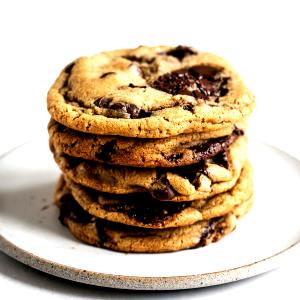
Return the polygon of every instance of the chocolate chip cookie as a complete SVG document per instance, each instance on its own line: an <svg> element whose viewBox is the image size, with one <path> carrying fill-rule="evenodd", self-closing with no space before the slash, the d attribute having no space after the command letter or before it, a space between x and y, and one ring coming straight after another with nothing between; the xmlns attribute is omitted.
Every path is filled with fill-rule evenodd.
<svg viewBox="0 0 300 300"><path fill-rule="evenodd" d="M63 224L67 226L71 233L78 239L88 244L103 248L125 252L154 253L176 251L191 248L202 247L219 240L231 232L236 228L237 218L242 216L247 213L252 203L251 197L247 202L240 205L224 216L198 222L192 225L173 228L157 229L142 228L120 224L104 220L91 215L82 209L80 205L74 200L71 194L61 193L57 192L55 197L56 203L60 208L60 219Z"/></svg>
<svg viewBox="0 0 300 300"><path fill-rule="evenodd" d="M177 202L161 201L151 198L150 194L137 193L133 194L121 195L103 193L81 186L68 179L61 178L58 185L58 193L71 194L76 202L87 212L93 216L110 221L138 227L158 229L159 228L165 228L185 226L193 224L199 221L206 220L222 216L230 212L239 205L248 201L253 196L252 171L250 165L246 163L240 176L235 186L227 192L217 195L206 200L199 200L184 202Z"/></svg>
<svg viewBox="0 0 300 300"><path fill-rule="evenodd" d="M151 47L141 46L135 49L128 49L105 52L89 57L81 57L65 67L49 91L47 99L48 103L48 111L55 120L68 127L79 131L103 135L114 135L144 138L160 138L173 136L184 133L191 133L212 131L231 126L249 116L255 105L254 97L233 68L223 59L213 54L203 52L184 46L173 47L165 46Z"/></svg>
<svg viewBox="0 0 300 300"><path fill-rule="evenodd" d="M197 163L203 160L211 158L226 150L235 141L237 137L244 134L243 129L232 126L209 132L201 133L182 134L173 137L158 139L145 139L110 136L104 136L79 132L66 127L51 119L48 127L51 148L52 146L56 152L61 152L71 156L112 164L139 167L174 167L188 165Z"/></svg>
<svg viewBox="0 0 300 300"><path fill-rule="evenodd" d="M155 198L161 200L184 201L199 199L204 199L228 190L232 188L240 175L243 166L246 160L246 150L247 142L245 136L240 136L229 147L226 151L221 153L214 157L193 165L174 168L156 168L154 169L127 167L103 164L98 162L85 160L68 156L64 154L54 152L54 158L65 176L77 183L106 193L125 194L139 192L148 192Z"/></svg>

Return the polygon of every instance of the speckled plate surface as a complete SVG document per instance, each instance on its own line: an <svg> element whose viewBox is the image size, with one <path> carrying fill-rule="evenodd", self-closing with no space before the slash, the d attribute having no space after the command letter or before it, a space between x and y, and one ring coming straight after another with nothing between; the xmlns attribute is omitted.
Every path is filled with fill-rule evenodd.
<svg viewBox="0 0 300 300"><path fill-rule="evenodd" d="M201 287L234 281L256 275L276 267L300 242L300 221L299 217L300 203L297 198L300 180L300 162L275 148L255 142L250 143L249 155L255 170L255 203L250 213L241 220L236 230L218 243L202 248L163 254L125 254L97 248L80 243L58 221L58 210L52 203L54 187L59 172L51 157L46 140L39 140L19 147L3 156L0 161L0 249L7 254L24 263L35 268L60 277L89 284L116 288L154 290L183 289Z"/></svg>

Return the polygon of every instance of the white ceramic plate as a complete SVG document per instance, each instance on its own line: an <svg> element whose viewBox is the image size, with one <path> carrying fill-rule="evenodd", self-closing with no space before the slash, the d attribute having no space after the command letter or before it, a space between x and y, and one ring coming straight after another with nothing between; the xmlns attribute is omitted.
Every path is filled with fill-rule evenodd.
<svg viewBox="0 0 300 300"><path fill-rule="evenodd" d="M277 267L280 260L300 241L300 202L298 198L300 180L300 162L279 150L263 144L252 142L249 146L249 155L255 170L255 203L250 213L240 221L236 230L219 242L202 248L162 254L125 254L97 248L83 244L72 237L68 230L58 222L58 210L52 203L54 186L60 172L54 163L46 140L40 140L22 146L4 155L0 161L0 250L28 265L51 274L72 280L100 286L131 289L157 290L194 288L224 283L249 277Z"/></svg>

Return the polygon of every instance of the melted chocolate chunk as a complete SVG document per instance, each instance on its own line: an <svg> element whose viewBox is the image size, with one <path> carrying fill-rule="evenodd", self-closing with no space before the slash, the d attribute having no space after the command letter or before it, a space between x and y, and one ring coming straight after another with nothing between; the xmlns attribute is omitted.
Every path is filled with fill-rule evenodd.
<svg viewBox="0 0 300 300"><path fill-rule="evenodd" d="M213 160L213 162L219 165L224 167L224 168L228 169L229 165L228 161L227 152L225 151L223 151L219 153L214 156L212 160Z"/></svg>
<svg viewBox="0 0 300 300"><path fill-rule="evenodd" d="M195 155L198 159L204 160L215 157L218 153L225 151L239 136L244 134L242 130L236 128L232 133L233 134L224 137L216 138L212 139L205 143L195 146L191 147L190 150L194 151Z"/></svg>
<svg viewBox="0 0 300 300"><path fill-rule="evenodd" d="M234 134L238 136L240 136L244 135L244 130L239 128L235 126L233 131L233 135Z"/></svg>
<svg viewBox="0 0 300 300"><path fill-rule="evenodd" d="M61 198L60 202L61 202L59 219L63 225L65 220L63 219L68 218L77 223L86 224L92 221L93 217L82 208L74 199L71 194L66 194Z"/></svg>
<svg viewBox="0 0 300 300"><path fill-rule="evenodd" d="M100 77L100 78L104 78L110 75L115 74L117 73L115 72L105 72L107 73L103 73Z"/></svg>
<svg viewBox="0 0 300 300"><path fill-rule="evenodd" d="M109 162L111 158L112 155L116 153L115 146L117 142L116 140L111 140L103 145L95 154L96 157L102 161L107 162Z"/></svg>
<svg viewBox="0 0 300 300"><path fill-rule="evenodd" d="M189 202L181 202L177 203L173 202L162 202L152 198L149 194L144 194L139 193L135 194L132 194L129 196L122 195L117 203L113 204L108 204L103 206L104 209L110 211L126 213L130 217L145 224L151 224L158 223L170 216L180 212L192 204Z"/></svg>
<svg viewBox="0 0 300 300"><path fill-rule="evenodd" d="M217 79L216 76L223 70L218 68L217 68L207 65L197 65L188 69L192 76L193 76L200 79L205 78L212 81Z"/></svg>
<svg viewBox="0 0 300 300"><path fill-rule="evenodd" d="M198 53L193 50L194 49L189 48L191 47L183 46L180 45L175 48L172 49L165 53L168 55L170 55L177 58L177 59L181 61L187 56L196 54Z"/></svg>
<svg viewBox="0 0 300 300"><path fill-rule="evenodd" d="M150 64L154 62L155 61L155 57L149 58L143 56L137 57L138 56L127 55L129 56L124 56L122 57L133 62L144 63Z"/></svg>
<svg viewBox="0 0 300 300"><path fill-rule="evenodd" d="M150 112L146 112L146 111L133 104L125 103L116 103L112 105L109 108L113 109L129 114L130 118L134 119L141 118L149 117L151 114Z"/></svg>
<svg viewBox="0 0 300 300"><path fill-rule="evenodd" d="M198 243L194 248L202 247L206 245L206 241L215 231L215 227L220 218L219 216L218 218L214 218L210 220L208 226L201 235Z"/></svg>
<svg viewBox="0 0 300 300"><path fill-rule="evenodd" d="M166 180L164 184L164 187L160 189L155 190L152 192L152 196L157 199L162 200L171 200L177 193L172 187L167 180Z"/></svg>
<svg viewBox="0 0 300 300"><path fill-rule="evenodd" d="M99 98L94 101L94 105L95 105L100 108L106 108L114 110L120 113L120 116L126 115L130 115L128 116L133 119L149 117L151 114L151 112L148 112L144 110L133 104L117 102L112 104L112 98L102 97L100 98Z"/></svg>
<svg viewBox="0 0 300 300"><path fill-rule="evenodd" d="M229 90L228 88L222 87L220 89L220 97L226 96L228 94ZM226 83L228 81L227 79Z"/></svg>
<svg viewBox="0 0 300 300"><path fill-rule="evenodd" d="M137 220L142 222L145 223L151 223L160 222L170 216L180 212L186 208L190 205L189 203L185 202L176 203L176 205L171 205L175 203L169 202L165 202L164 201L165 205L161 205L157 203L151 203L153 204L148 206L142 205L136 207L129 212L129 215Z"/></svg>
<svg viewBox="0 0 300 300"><path fill-rule="evenodd" d="M193 108L192 105L188 104L189 105L185 105L184 104L183 109L188 111L193 112Z"/></svg>
<svg viewBox="0 0 300 300"><path fill-rule="evenodd" d="M151 112L143 110L144 109L140 109L139 113L137 118L143 118L150 117L151 116Z"/></svg>
<svg viewBox="0 0 300 300"><path fill-rule="evenodd" d="M174 95L181 94L187 95L202 99L207 100L211 97L217 98L225 95L229 91L226 87L229 78L222 77L222 69L206 65L199 65L189 68L185 68L168 73L161 76L151 84L152 87Z"/></svg>
<svg viewBox="0 0 300 300"><path fill-rule="evenodd" d="M205 160L212 159L216 163L225 167L228 168L228 162L227 155L226 151L231 144L240 136L244 134L243 130L235 128L232 134L227 136L218 138L212 139L205 143L196 146L190 147L190 150L194 151L196 157L199 162L191 165L189 165L171 168L166 168L162 169L158 168L156 169L158 173L161 177L168 171L176 173L181 176L188 179L192 183L193 183L198 174L201 173L208 176L205 166ZM183 153L179 153L170 155L167 159L172 162L182 157ZM163 200L169 200L167 199L162 199L156 196L154 197ZM166 193L168 192L168 188L166 188Z"/></svg>
<svg viewBox="0 0 300 300"><path fill-rule="evenodd" d="M94 101L94 105L95 105L100 108L108 108L108 107L112 100L112 98L102 97L100 98L99 98Z"/></svg>

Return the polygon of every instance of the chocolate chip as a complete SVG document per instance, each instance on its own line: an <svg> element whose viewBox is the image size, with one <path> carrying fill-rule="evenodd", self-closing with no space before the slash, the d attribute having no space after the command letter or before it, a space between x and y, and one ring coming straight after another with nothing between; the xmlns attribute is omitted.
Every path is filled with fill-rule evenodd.
<svg viewBox="0 0 300 300"><path fill-rule="evenodd" d="M210 96L214 95L217 92L218 86L217 84L204 78L199 80L200 85L200 89L203 94L209 97Z"/></svg>
<svg viewBox="0 0 300 300"><path fill-rule="evenodd" d="M152 193L153 197L160 200L171 200L176 194L176 190L175 192L167 180L163 188L155 190Z"/></svg>
<svg viewBox="0 0 300 300"><path fill-rule="evenodd" d="M209 221L208 225L202 233L197 244L194 248L202 247L206 245L206 242L215 231L215 229L216 225L220 218L214 218Z"/></svg>
<svg viewBox="0 0 300 300"><path fill-rule="evenodd" d="M175 71L171 73L168 73L159 77L157 80L152 83L152 87L154 88L174 95L179 94L184 94L193 96L192 95L192 91L190 91L191 87L195 84L195 79L186 72L181 70L179 71Z"/></svg>
<svg viewBox="0 0 300 300"><path fill-rule="evenodd" d="M109 106L110 109L119 110L124 110L124 112L127 112L127 106L130 105L126 103L116 102Z"/></svg>
<svg viewBox="0 0 300 300"><path fill-rule="evenodd" d="M99 98L94 101L94 105L100 108L106 108L114 110L120 113L120 117L122 117L128 115L132 119L149 117L151 114L151 112L148 112L144 110L133 104L117 102L118 103L112 103L112 98L102 97L100 98Z"/></svg>
<svg viewBox="0 0 300 300"><path fill-rule="evenodd" d="M138 118L143 118L150 117L152 113L144 110L142 108L139 113Z"/></svg>
<svg viewBox="0 0 300 300"><path fill-rule="evenodd" d="M111 140L103 145L95 154L96 158L104 162L109 162L111 158L112 155L116 153L115 146L117 142L116 140Z"/></svg>
<svg viewBox="0 0 300 300"><path fill-rule="evenodd" d="M139 118L143 118L148 117L152 114L151 113L144 110L133 104L125 103L116 103L112 105L109 108L121 111L127 114L129 114L130 118L134 119Z"/></svg>
<svg viewBox="0 0 300 300"><path fill-rule="evenodd" d="M113 242L111 238L110 238L106 232L105 228L107 225L108 224L113 224L101 219L97 218L95 224L97 229L97 233L99 240L99 246L104 247L107 242Z"/></svg>
<svg viewBox="0 0 300 300"><path fill-rule="evenodd" d="M204 90L201 88L198 90L191 91L193 92L190 94L196 98L200 98L206 100L208 100L209 99L206 93L202 91Z"/></svg>
<svg viewBox="0 0 300 300"><path fill-rule="evenodd" d="M182 108L185 110L192 112L193 112L193 106L190 104L186 105L185 104Z"/></svg>
<svg viewBox="0 0 300 300"><path fill-rule="evenodd" d="M100 108L107 108L112 100L111 98L104 97L100 97L102 98L99 98L94 101L94 105L95 105Z"/></svg>
<svg viewBox="0 0 300 300"><path fill-rule="evenodd" d="M92 221L93 217L82 208L74 199L71 194L64 194L60 200L61 205L60 206L60 212L59 219L63 225L65 220L63 219L68 218L77 223L86 224Z"/></svg>
<svg viewBox="0 0 300 300"><path fill-rule="evenodd" d="M123 103L115 103L109 108L113 109L121 111L119 110L121 110L130 115L131 118L137 118L139 114L140 110L137 106L133 104Z"/></svg>
<svg viewBox="0 0 300 300"><path fill-rule="evenodd" d="M236 126L235 126L233 131L233 135L234 134L238 136L240 136L244 135L244 130L239 128Z"/></svg>
<svg viewBox="0 0 300 300"><path fill-rule="evenodd" d="M198 160L203 160L207 159L212 158L221 152L224 152L239 136L244 134L243 130L237 129L239 128L235 128L231 135L226 136L212 139L202 144L194 146L189 148L190 150L194 151L195 155ZM226 165L225 161L224 160L224 165Z"/></svg>
<svg viewBox="0 0 300 300"><path fill-rule="evenodd" d="M71 73L73 68L75 64L73 61L72 63L71 63L65 67L64 72L68 74L70 74Z"/></svg>
<svg viewBox="0 0 300 300"><path fill-rule="evenodd" d="M204 160L199 163L199 168L197 173L195 174L197 175L202 174L206 176L208 176L207 166L206 165ZM195 176L192 182L193 182L196 177L197 176Z"/></svg>
<svg viewBox="0 0 300 300"><path fill-rule="evenodd" d="M228 83L228 78L222 77L222 69L206 65L198 65L190 68L185 68L174 71L170 73L165 74L161 76L151 84L152 87L174 95L181 94L187 95L202 99L207 100L211 97L217 98L226 94L227 94L228 90L226 87L227 81Z"/></svg>
<svg viewBox="0 0 300 300"><path fill-rule="evenodd" d="M177 59L181 61L181 60L187 56L196 54L198 53L189 47L180 45L175 48L172 49L165 53L168 55L170 55L177 58Z"/></svg>
<svg viewBox="0 0 300 300"><path fill-rule="evenodd" d="M213 67L209 65L198 65L190 68L189 71L195 78L200 78L198 79L206 78L210 80L215 80L217 75L222 71L221 69Z"/></svg>
<svg viewBox="0 0 300 300"><path fill-rule="evenodd" d="M175 153L177 154L173 154L165 158L169 161L172 162L176 162L182 158L183 157L183 153Z"/></svg>
<svg viewBox="0 0 300 300"><path fill-rule="evenodd" d="M170 216L175 214L190 206L192 202L169 202L159 201L151 197L149 194L134 193L129 195L122 195L113 198L118 200L114 203L111 203L103 205L103 208L108 211L118 212L125 213L130 217L136 220L146 224L153 223L159 223Z"/></svg>
<svg viewBox="0 0 300 300"><path fill-rule="evenodd" d="M150 64L154 62L155 61L155 57L149 58L142 56L139 57L131 55L127 55L129 56L123 56L123 58L124 58L131 61L141 63L145 63Z"/></svg>
<svg viewBox="0 0 300 300"><path fill-rule="evenodd" d="M107 73L103 73L100 77L100 78L104 78L108 76L109 75L116 74L116 72L105 72Z"/></svg>
<svg viewBox="0 0 300 300"><path fill-rule="evenodd" d="M146 88L146 86L137 86L131 83L128 85L130 88Z"/></svg>
<svg viewBox="0 0 300 300"><path fill-rule="evenodd" d="M133 104L127 104L126 109L127 113L129 113L130 117L133 118L138 118L141 111L142 110L135 105Z"/></svg>
<svg viewBox="0 0 300 300"><path fill-rule="evenodd" d="M212 160L213 160L213 162L228 169L229 165L228 161L227 152L225 151L223 151L219 153L214 156Z"/></svg>
<svg viewBox="0 0 300 300"><path fill-rule="evenodd" d="M160 222L172 215L180 212L191 204L187 202L172 203L172 202L163 202L158 201L158 202L153 201L146 203L142 203L132 208L128 211L128 215L133 218L139 221L147 224Z"/></svg>

